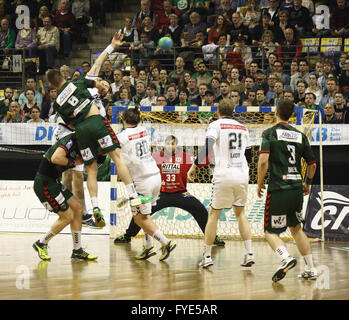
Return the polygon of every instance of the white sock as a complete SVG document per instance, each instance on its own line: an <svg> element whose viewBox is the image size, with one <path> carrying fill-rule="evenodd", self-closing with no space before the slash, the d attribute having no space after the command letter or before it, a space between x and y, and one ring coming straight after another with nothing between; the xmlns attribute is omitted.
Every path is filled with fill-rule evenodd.
<svg viewBox="0 0 349 320"><path fill-rule="evenodd" d="M73 239L73 246L74 250L77 250L81 248L82 247L81 244L81 231L71 231Z"/></svg>
<svg viewBox="0 0 349 320"><path fill-rule="evenodd" d="M146 233L145 234L145 248L148 248L146 249L153 247L153 238L149 235Z"/></svg>
<svg viewBox="0 0 349 320"><path fill-rule="evenodd" d="M252 249L252 241L251 239L249 240L245 240L244 243L247 255L248 254L253 254Z"/></svg>
<svg viewBox="0 0 349 320"><path fill-rule="evenodd" d="M91 200L92 208L94 208L98 207L98 198L96 197L91 197Z"/></svg>
<svg viewBox="0 0 349 320"><path fill-rule="evenodd" d="M160 242L164 245L167 245L169 241L166 237L162 232L160 229L157 229L154 233L152 237Z"/></svg>
<svg viewBox="0 0 349 320"><path fill-rule="evenodd" d="M136 191L135 187L133 183L126 185L127 193L128 191L129 196L133 198L137 198L138 195Z"/></svg>
<svg viewBox="0 0 349 320"><path fill-rule="evenodd" d="M204 255L207 256L211 256L212 254L212 249L213 245L205 245L204 248L205 248L204 251Z"/></svg>
<svg viewBox="0 0 349 320"><path fill-rule="evenodd" d="M47 245L48 243L48 242L57 234L53 233L51 230L47 232L40 240L40 242Z"/></svg>
<svg viewBox="0 0 349 320"><path fill-rule="evenodd" d="M280 256L282 260L283 260L289 257L290 255L287 250L285 246L280 246L276 248L275 253Z"/></svg>
<svg viewBox="0 0 349 320"><path fill-rule="evenodd" d="M310 269L314 268L313 260L312 258L312 254L309 254L302 257L304 258L307 268L311 268Z"/></svg>

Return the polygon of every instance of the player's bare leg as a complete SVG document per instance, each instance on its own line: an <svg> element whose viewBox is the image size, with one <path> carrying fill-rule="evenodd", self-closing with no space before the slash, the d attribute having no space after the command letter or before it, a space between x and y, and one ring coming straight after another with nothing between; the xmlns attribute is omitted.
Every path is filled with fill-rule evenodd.
<svg viewBox="0 0 349 320"><path fill-rule="evenodd" d="M272 280L275 282L279 281L284 278L287 272L291 269L297 264L297 260L289 254L289 253L286 248L284 243L278 234L270 233L267 231L265 231L265 237L268 243L274 252L279 256L281 260L281 264L274 275L273 274Z"/></svg>
<svg viewBox="0 0 349 320"><path fill-rule="evenodd" d="M163 261L168 258L170 252L177 246L174 242L168 239L156 225L153 221L150 215L146 215L139 213L134 216L135 223L142 228L145 233L150 236L159 241L162 245L162 253L159 260ZM149 248L144 248L149 250L144 257L138 256L135 258L140 259L146 259L155 254L155 251L151 252L150 250L153 250L153 247ZM144 255L144 250L143 253Z"/></svg>
<svg viewBox="0 0 349 320"><path fill-rule="evenodd" d="M289 227L289 228L294 239L296 243L298 249L304 259L305 263L305 271L298 277L308 280L315 280L318 276L318 274L313 262L313 259L311 249L310 242L308 238L302 229L300 224L296 225L298 226L293 227Z"/></svg>
<svg viewBox="0 0 349 320"><path fill-rule="evenodd" d="M241 266L248 267L252 266L255 263L254 260L252 248L252 242L251 229L250 224L245 214L245 212L244 207L236 206L234 206L233 209L236 217L238 221L238 226L240 234L244 242L244 244L246 252L244 256L244 260Z"/></svg>
<svg viewBox="0 0 349 320"><path fill-rule="evenodd" d="M205 241L205 247L203 256L202 260L199 265L201 267L208 267L213 265L212 258L212 249L217 232L217 229L218 221L220 217L222 209L214 209L211 207L208 214L208 218L207 223L205 229L205 233L204 237Z"/></svg>

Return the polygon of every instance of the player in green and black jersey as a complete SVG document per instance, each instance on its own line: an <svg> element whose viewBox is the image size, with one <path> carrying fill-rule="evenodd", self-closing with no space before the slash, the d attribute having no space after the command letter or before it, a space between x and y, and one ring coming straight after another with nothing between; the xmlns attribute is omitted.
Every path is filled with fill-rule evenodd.
<svg viewBox="0 0 349 320"><path fill-rule="evenodd" d="M258 165L258 196L261 197L265 188L263 181L269 167L270 175L270 180L268 186L265 208L264 227L266 239L271 247L282 259L282 263L272 278L274 282L281 280L291 268L295 267L297 260L293 257L291 257L279 235L289 227L298 249L305 260L306 266L305 272L300 277L307 279L316 279L317 275L316 269L314 268L309 240L301 228L301 216L303 204L303 195L309 194L311 182L316 170L316 161L309 143L307 137L302 133L287 123L294 109L294 104L288 100L281 100L277 105L275 114L277 119L277 124L263 132L260 155ZM308 166L307 175L304 182L302 178L301 165L302 157Z"/></svg>
<svg viewBox="0 0 349 320"><path fill-rule="evenodd" d="M73 133L64 137L55 143L44 155L34 180L34 190L37 196L47 210L57 213L59 217L57 221L52 225L50 231L45 234L42 238L34 243L33 247L38 253L39 257L43 260L49 260L51 259L47 252L47 244L53 237L63 230L66 226L70 224L73 240L73 248L71 259L88 260L96 260L97 256L89 254L82 249L81 242L82 213L83 209L79 200L66 188L61 183L59 179L63 171L82 163L82 159L78 148L75 134Z"/></svg>

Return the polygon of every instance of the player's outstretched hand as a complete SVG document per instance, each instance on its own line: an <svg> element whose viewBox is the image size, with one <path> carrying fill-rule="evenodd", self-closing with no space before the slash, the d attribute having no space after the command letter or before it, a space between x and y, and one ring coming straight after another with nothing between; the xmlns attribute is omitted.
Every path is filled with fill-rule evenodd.
<svg viewBox="0 0 349 320"><path fill-rule="evenodd" d="M120 47L122 44L122 40L124 35L120 33L116 32L114 35L114 36L112 40L111 45L115 48Z"/></svg>
<svg viewBox="0 0 349 320"><path fill-rule="evenodd" d="M303 185L303 195L308 195L310 192L310 185L306 184L305 182Z"/></svg>
<svg viewBox="0 0 349 320"><path fill-rule="evenodd" d="M266 189L264 184L260 185L258 185L257 188L257 194L259 198L262 198L265 190Z"/></svg>

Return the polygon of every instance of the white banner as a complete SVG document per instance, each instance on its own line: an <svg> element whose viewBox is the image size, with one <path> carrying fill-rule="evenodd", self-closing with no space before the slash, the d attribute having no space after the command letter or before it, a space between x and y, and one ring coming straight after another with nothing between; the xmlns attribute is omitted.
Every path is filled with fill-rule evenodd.
<svg viewBox="0 0 349 320"><path fill-rule="evenodd" d="M37 233L43 233L48 231L50 227L58 218L57 214L47 211L36 196L33 189L33 181L0 181L0 232L14 232ZM106 222L106 226L102 229L94 229L83 227L82 234L109 234L110 208L110 182L98 182L98 201ZM88 192L85 185L85 196L87 209L91 215L92 209ZM60 233L70 233L70 226L68 226Z"/></svg>
<svg viewBox="0 0 349 320"><path fill-rule="evenodd" d="M10 124L0 123L0 145L52 145L52 137L57 124L49 123L32 124L28 123ZM175 135L179 140L179 145L186 146L192 146L203 145L205 140L205 128L201 129L197 127L193 128L188 125L177 125L157 123L144 124L152 140L152 144L160 146L164 145L165 138L169 135ZM323 125L322 132L323 145L349 145L349 125L341 124L328 124ZM249 128L250 137L252 145L260 145L262 132L266 129L265 125L257 128ZM312 125L311 129L312 131L312 145L319 145L320 137L319 125ZM113 125L115 132L121 131L121 126ZM303 131L302 126L298 126L299 130Z"/></svg>

